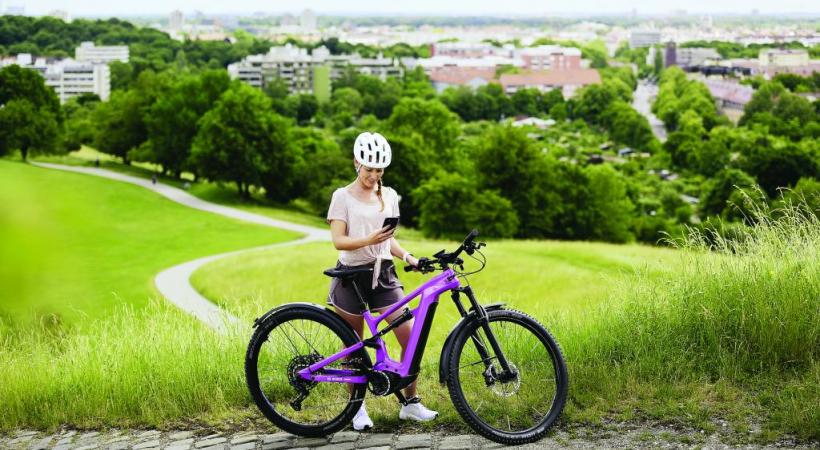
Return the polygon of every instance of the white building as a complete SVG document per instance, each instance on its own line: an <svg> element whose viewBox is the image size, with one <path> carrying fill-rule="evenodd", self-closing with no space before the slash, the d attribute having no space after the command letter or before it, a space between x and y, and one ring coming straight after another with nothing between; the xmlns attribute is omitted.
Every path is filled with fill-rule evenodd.
<svg viewBox="0 0 820 450"><path fill-rule="evenodd" d="M661 35L660 31L650 30L645 30L641 31L631 31L629 41L630 48L647 47L652 46L661 42Z"/></svg>
<svg viewBox="0 0 820 450"><path fill-rule="evenodd" d="M0 60L0 67L15 64L36 71L45 78L45 84L53 88L61 103L65 103L69 98L85 94L97 94L103 101L108 100L110 93L110 71L107 64L80 63L70 59L49 62L44 58L34 58L29 54L20 54L15 58L7 58Z"/></svg>
<svg viewBox="0 0 820 450"><path fill-rule="evenodd" d="M107 63L115 61L128 62L129 58L129 50L128 46L97 46L92 42L83 42L75 51L75 58L78 62L97 63Z"/></svg>
<svg viewBox="0 0 820 450"><path fill-rule="evenodd" d="M51 17L57 18L67 23L71 21L71 17L69 13L67 11L61 10L54 10L50 12L49 11L48 16Z"/></svg>
<svg viewBox="0 0 820 450"><path fill-rule="evenodd" d="M722 58L721 57L717 50L712 48L695 48L677 47L675 50L675 64L682 67L699 66L718 61Z"/></svg>
<svg viewBox="0 0 820 450"><path fill-rule="evenodd" d="M169 30L182 30L184 23L184 16L181 10L175 10L171 12L169 19Z"/></svg>
<svg viewBox="0 0 820 450"><path fill-rule="evenodd" d="M45 75L47 85L55 89L61 103L65 103L69 98L85 94L96 94L104 101L108 100L110 93L110 72L109 67L105 64L78 64L67 64L54 71L47 71Z"/></svg>
<svg viewBox="0 0 820 450"><path fill-rule="evenodd" d="M779 66L783 67L802 66L808 65L810 62L809 54L806 50L794 49L762 49L759 53L759 64L762 66Z"/></svg>
<svg viewBox="0 0 820 450"><path fill-rule="evenodd" d="M317 27L317 19L315 14L311 9L307 9L302 12L300 19L300 25L303 30L308 31L315 30Z"/></svg>

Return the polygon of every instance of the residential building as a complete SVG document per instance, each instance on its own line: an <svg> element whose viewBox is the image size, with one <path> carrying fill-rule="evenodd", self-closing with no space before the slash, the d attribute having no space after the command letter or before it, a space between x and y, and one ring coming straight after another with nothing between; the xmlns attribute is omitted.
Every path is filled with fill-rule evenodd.
<svg viewBox="0 0 820 450"><path fill-rule="evenodd" d="M738 67L748 69L752 75L760 74L769 80L777 74L786 73L790 73L805 76L810 76L814 72L820 71L820 60L816 59L810 59L808 52L805 50L793 49L761 49L757 59L733 59L726 62L730 67Z"/></svg>
<svg viewBox="0 0 820 450"><path fill-rule="evenodd" d="M808 65L810 61L808 52L806 50L794 49L761 49L759 56L759 62L760 66L768 67L769 66L791 67Z"/></svg>
<svg viewBox="0 0 820 450"><path fill-rule="evenodd" d="M660 31L652 30L635 30L630 33L629 44L630 48L647 47L652 46L661 42L661 35Z"/></svg>
<svg viewBox="0 0 820 450"><path fill-rule="evenodd" d="M181 10L175 10L170 14L169 21L169 29L175 31L181 30L184 25L184 16Z"/></svg>
<svg viewBox="0 0 820 450"><path fill-rule="evenodd" d="M754 89L750 86L741 84L735 81L711 79L705 79L701 80L708 88L713 98L718 101L720 107L743 110L745 106L751 99L754 93Z"/></svg>
<svg viewBox="0 0 820 450"><path fill-rule="evenodd" d="M70 98L84 94L96 94L104 101L108 100L110 93L110 70L106 64L66 64L52 71L46 71L45 76L46 85L54 88L62 104Z"/></svg>
<svg viewBox="0 0 820 450"><path fill-rule="evenodd" d="M512 56L509 47L499 47L486 43L444 42L446 43L435 43L430 45L431 51L431 56L448 56L460 58L481 58L487 56Z"/></svg>
<svg viewBox="0 0 820 450"><path fill-rule="evenodd" d="M28 69L36 71L44 77L46 85L53 88L61 103L65 103L69 98L85 94L97 94L103 101L108 100L110 93L110 70L106 64L81 63L70 59L48 61L44 58L34 58L29 54L20 54L15 57L0 59L0 67L15 64Z"/></svg>
<svg viewBox="0 0 820 450"><path fill-rule="evenodd" d="M290 93L314 93L326 91L325 83L334 81L344 76L345 72L351 68L359 73L376 77L384 80L390 77L402 77L405 71L397 60L379 55L375 58L364 58L357 54L349 55L332 55L325 46L315 48L311 54L305 49L287 45L280 47L272 47L267 54L248 56L241 61L228 66L228 72L232 78L239 79L253 86L262 88L278 79L287 83ZM317 71L327 67L328 74L317 77Z"/></svg>
<svg viewBox="0 0 820 450"><path fill-rule="evenodd" d="M516 52L517 56L521 58L524 68L532 70L572 70L581 69L581 51L576 48L570 48L553 45L543 45L540 46L524 48Z"/></svg>
<svg viewBox="0 0 820 450"><path fill-rule="evenodd" d="M712 48L679 48L676 49L675 60L676 58L675 65L682 67L701 66L721 60L721 57L717 50Z"/></svg>
<svg viewBox="0 0 820 450"><path fill-rule="evenodd" d="M97 46L92 42L82 42L80 46L75 49L75 58L78 62L91 63L107 63L115 61L125 62L129 62L129 50L128 46Z"/></svg>
<svg viewBox="0 0 820 450"><path fill-rule="evenodd" d="M520 89L527 88L535 88L545 92L554 89L561 89L563 95L566 99L572 97L577 89L590 84L596 84L601 83L601 78L597 70L591 69L575 69L573 70L563 70L535 71L527 73L515 74L503 74L500 78L500 83L507 94L511 94Z"/></svg>
<svg viewBox="0 0 820 450"><path fill-rule="evenodd" d="M448 67L436 68L430 71L428 75L433 86L439 93L452 86L467 86L474 89L487 84L495 78L496 72L496 68L476 68L454 67Z"/></svg>
<svg viewBox="0 0 820 450"><path fill-rule="evenodd" d="M302 13L300 17L300 25L303 30L307 31L316 30L317 26L317 19L315 13L309 9L305 9Z"/></svg>

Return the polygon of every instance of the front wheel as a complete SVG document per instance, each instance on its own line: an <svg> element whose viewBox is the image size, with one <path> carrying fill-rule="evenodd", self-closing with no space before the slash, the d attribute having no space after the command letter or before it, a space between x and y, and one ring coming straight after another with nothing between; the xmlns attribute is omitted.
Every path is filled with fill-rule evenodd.
<svg viewBox="0 0 820 450"><path fill-rule="evenodd" d="M487 312L490 328L512 371L506 377L479 320L469 321L455 339L450 353L447 380L450 397L460 415L476 432L493 441L508 445L519 445L534 442L543 438L562 412L568 394L568 374L560 348L548 331L534 319L518 311L498 310ZM487 355L485 360L479 354Z"/></svg>

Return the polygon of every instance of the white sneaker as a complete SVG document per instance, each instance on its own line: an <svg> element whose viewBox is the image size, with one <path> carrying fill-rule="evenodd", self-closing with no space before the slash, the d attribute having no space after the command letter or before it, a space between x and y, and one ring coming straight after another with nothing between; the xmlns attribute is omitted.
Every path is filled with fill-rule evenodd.
<svg viewBox="0 0 820 450"><path fill-rule="evenodd" d="M361 431L370 428L374 425L367 412L363 402L361 406L357 412L352 421L353 425L353 429L357 431Z"/></svg>
<svg viewBox="0 0 820 450"><path fill-rule="evenodd" d="M410 419L421 422L433 420L437 417L438 413L427 408L419 402L414 402L402 406L399 413L399 419L406 420Z"/></svg>

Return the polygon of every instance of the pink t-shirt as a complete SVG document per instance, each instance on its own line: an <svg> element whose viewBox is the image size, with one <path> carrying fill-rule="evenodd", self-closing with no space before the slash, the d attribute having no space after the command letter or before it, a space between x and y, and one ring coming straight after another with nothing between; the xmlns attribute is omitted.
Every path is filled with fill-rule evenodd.
<svg viewBox="0 0 820 450"><path fill-rule="evenodd" d="M339 188L333 193L327 217L328 224L332 220L341 220L347 224L347 235L352 238L359 238L367 236L375 230L381 228L385 218L399 216L399 197L394 189L382 186L382 196L384 203L384 210L380 212L381 204L377 201L371 203L362 201L356 198L345 188ZM342 264L350 266L369 264L375 262L377 258L388 260L393 259L390 250L390 238L379 244L367 246L352 251L340 250L339 260Z"/></svg>

